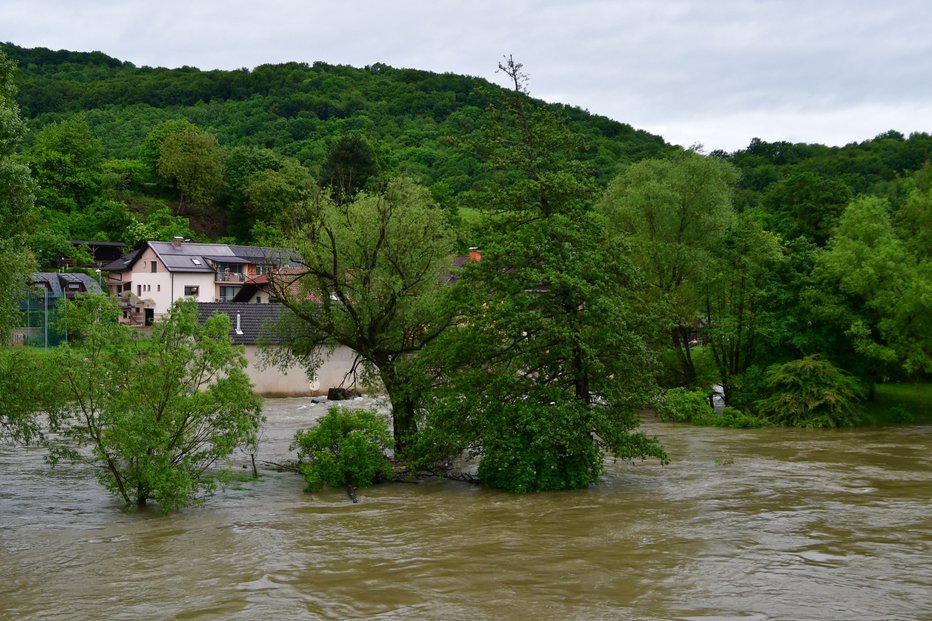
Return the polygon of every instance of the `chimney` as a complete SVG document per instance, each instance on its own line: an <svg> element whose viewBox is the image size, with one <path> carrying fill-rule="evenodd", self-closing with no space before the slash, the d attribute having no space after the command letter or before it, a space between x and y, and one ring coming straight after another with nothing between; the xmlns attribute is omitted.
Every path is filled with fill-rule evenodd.
<svg viewBox="0 0 932 621"><path fill-rule="evenodd" d="M174 236L173 241L173 245L176 249L180 249L182 244L183 238L184 237L178 236Z"/></svg>
<svg viewBox="0 0 932 621"><path fill-rule="evenodd" d="M242 336L244 334L241 328L240 317L240 313L236 313L236 319L235 334L238 335Z"/></svg>
<svg viewBox="0 0 932 621"><path fill-rule="evenodd" d="M477 262L481 261L481 254L478 247L470 247L468 257L469 262Z"/></svg>

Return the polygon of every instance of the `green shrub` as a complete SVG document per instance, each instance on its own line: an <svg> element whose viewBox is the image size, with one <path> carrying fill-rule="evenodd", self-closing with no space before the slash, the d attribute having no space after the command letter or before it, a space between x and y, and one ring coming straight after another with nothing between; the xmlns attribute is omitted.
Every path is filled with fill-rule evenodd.
<svg viewBox="0 0 932 621"><path fill-rule="evenodd" d="M770 367L765 374L766 385L772 394L757 403L757 413L763 418L778 425L815 428L834 428L854 425L862 419L861 403L864 398L864 390L854 377L817 356L809 356L802 359Z"/></svg>
<svg viewBox="0 0 932 621"><path fill-rule="evenodd" d="M659 419L670 422L694 422L708 418L714 415L714 410L708 400L708 391L683 388L673 388L666 391L661 397L655 408Z"/></svg>
<svg viewBox="0 0 932 621"><path fill-rule="evenodd" d="M393 445L387 418L373 411L336 407L331 407L326 415L321 418L315 427L297 431L291 450L297 449L301 471L307 483L308 490L315 491L327 486L338 487L350 485L358 487L364 487L392 477L392 466L385 452Z"/></svg>
<svg viewBox="0 0 932 621"><path fill-rule="evenodd" d="M55 361L50 357L51 350L28 347L0 348L0 443L8 440L28 444L42 439L44 430L40 413L46 414L48 422L54 425L59 420L62 406L66 399L63 385L55 379L54 370Z"/></svg>
<svg viewBox="0 0 932 621"><path fill-rule="evenodd" d="M710 426L732 428L756 428L768 425L767 421L732 407L725 407L721 412L717 412L709 403L707 391L695 389L676 388L666 391L655 408L661 420L675 422L683 422L703 426Z"/></svg>
<svg viewBox="0 0 932 621"><path fill-rule="evenodd" d="M517 493L523 493L569 489L584 489L598 480L603 468L603 453L588 432L579 432L593 427L590 409L573 402L557 404L527 402L513 404L500 404L489 418L490 425L483 437L483 451L478 473L480 480L489 486Z"/></svg>
<svg viewBox="0 0 932 621"><path fill-rule="evenodd" d="M754 415L743 412L737 408L729 407L725 407L721 412L716 414L710 419L699 424L719 427L734 428L758 428L768 426L768 422Z"/></svg>

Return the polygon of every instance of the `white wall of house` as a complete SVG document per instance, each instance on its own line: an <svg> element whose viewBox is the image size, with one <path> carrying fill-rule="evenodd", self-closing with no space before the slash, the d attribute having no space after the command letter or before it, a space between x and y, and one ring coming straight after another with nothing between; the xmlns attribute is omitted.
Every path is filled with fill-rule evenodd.
<svg viewBox="0 0 932 621"><path fill-rule="evenodd" d="M214 272L169 272L151 248L146 248L134 264L130 275L133 293L143 300L152 300L154 304L154 316L158 318L166 313L175 301L185 296L185 287L197 287L197 302L214 302L216 291ZM152 269L153 262L156 267L154 273Z"/></svg>
<svg viewBox="0 0 932 621"><path fill-rule="evenodd" d="M304 369L298 366L292 367L285 372L277 368L261 368L258 346L248 344L245 348L245 356L247 360L247 373L254 385L254 390L257 394L271 396L305 396L326 394L328 389L342 386L349 387L343 380L351 369L355 355L351 349L342 346L335 349L318 371L314 382L309 382Z"/></svg>
<svg viewBox="0 0 932 621"><path fill-rule="evenodd" d="M271 291L265 288L261 288L246 302L251 303L268 303L272 302L272 297Z"/></svg>

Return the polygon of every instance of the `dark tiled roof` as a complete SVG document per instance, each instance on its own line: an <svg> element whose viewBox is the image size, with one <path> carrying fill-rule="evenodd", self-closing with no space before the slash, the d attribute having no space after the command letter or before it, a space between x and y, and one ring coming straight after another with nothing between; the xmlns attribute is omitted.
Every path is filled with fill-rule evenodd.
<svg viewBox="0 0 932 621"><path fill-rule="evenodd" d="M83 273L51 272L39 272L32 274L31 282L37 285L46 285L50 296L55 297L61 296L65 294L69 283L78 283L81 287L82 292L97 294L102 293L102 290L98 283L97 279Z"/></svg>
<svg viewBox="0 0 932 621"><path fill-rule="evenodd" d="M229 248L237 257L248 259L253 263L258 264L273 264L285 267L292 267L296 265L300 262L300 257L295 251L283 248L230 245Z"/></svg>
<svg viewBox="0 0 932 621"><path fill-rule="evenodd" d="M124 255L120 258L102 267L103 271L114 272L124 271L129 268L135 260L139 254L141 250L134 250Z"/></svg>
<svg viewBox="0 0 932 621"><path fill-rule="evenodd" d="M300 257L293 251L288 249L208 243L182 242L180 246L175 246L174 242L149 241L145 244L151 248L169 271L178 272L212 272L216 268L207 262L226 264L245 264L250 263L262 265L272 264L290 267L298 264ZM139 256L141 250L136 250L111 263L104 268L108 271L123 271L130 269Z"/></svg>
<svg viewBox="0 0 932 621"><path fill-rule="evenodd" d="M252 304L225 302L219 303L198 303L198 318L200 323L204 323L209 317L217 313L225 314L230 318L231 326L231 335L235 343L243 345L256 344L263 333L265 324L275 322L281 316L283 305L275 303Z"/></svg>

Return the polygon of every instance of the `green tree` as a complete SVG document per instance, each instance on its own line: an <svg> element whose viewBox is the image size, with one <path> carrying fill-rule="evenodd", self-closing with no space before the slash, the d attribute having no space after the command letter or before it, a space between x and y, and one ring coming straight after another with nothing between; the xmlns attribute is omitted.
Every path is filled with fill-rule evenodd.
<svg viewBox="0 0 932 621"><path fill-rule="evenodd" d="M369 180L377 175L379 170L374 153L366 140L357 135L343 135L330 147L321 175L322 183L330 189L337 202L345 202L351 200L361 189L365 188Z"/></svg>
<svg viewBox="0 0 932 621"><path fill-rule="evenodd" d="M19 304L26 292L27 275L35 269L35 263L26 246L26 234L33 224L35 184L26 165L17 160L15 153L25 131L15 99L14 64L6 55L0 52L0 264L3 268L0 272L0 345L6 344L10 337L10 331L20 320Z"/></svg>
<svg viewBox="0 0 932 621"><path fill-rule="evenodd" d="M68 213L82 210L91 204L99 195L102 172L102 148L100 140L95 136L85 119L81 117L74 117L44 126L36 135L29 157L39 189L37 202L47 208Z"/></svg>
<svg viewBox="0 0 932 621"><path fill-rule="evenodd" d="M0 441L22 442L28 444L43 437L43 426L37 413L41 413L55 423L58 419L62 388L48 371L49 358L46 351L36 348L23 347L9 348L0 348Z"/></svg>
<svg viewBox="0 0 932 621"><path fill-rule="evenodd" d="M141 220L135 216L131 216L129 224L125 228L121 241L132 247L143 241L152 240L170 240L177 236L188 240L193 237L188 219L181 216L173 215L169 207L161 207L152 211Z"/></svg>
<svg viewBox="0 0 932 621"><path fill-rule="evenodd" d="M160 177L174 186L180 192L176 215L183 215L189 207L197 209L209 206L219 197L224 185L224 150L219 144L215 136L194 126L169 133L161 140L157 168Z"/></svg>
<svg viewBox="0 0 932 621"><path fill-rule="evenodd" d="M156 125L148 132L138 148L138 158L154 180L159 178L158 166L163 142L168 135L176 133L182 133L198 129L195 125L183 117L164 121Z"/></svg>
<svg viewBox="0 0 932 621"><path fill-rule="evenodd" d="M676 354L679 368L678 383L688 385L696 380L696 372L690 351L692 339L703 310L699 286L708 276L708 269L713 263L712 254L735 219L731 196L738 177L736 169L725 161L691 152L679 152L667 158L644 160L629 167L614 180L601 199L598 207L613 232L629 244L634 262L644 275L644 299L655 318L658 341L667 340Z"/></svg>
<svg viewBox="0 0 932 621"><path fill-rule="evenodd" d="M757 403L758 415L775 424L798 427L833 428L855 425L861 418L861 404L865 393L856 378L817 356L809 356L802 359L770 367L766 375L766 385L771 395Z"/></svg>
<svg viewBox="0 0 932 621"><path fill-rule="evenodd" d="M92 296L67 304L61 324L69 335L69 342L55 356L53 373L66 392L67 405L49 449L53 461L64 458L91 462L105 487L129 505L143 506L154 499L165 513L197 502L216 488L217 480L210 468L241 446L255 444L262 419L260 400L252 394L242 351L231 340L229 318L219 313L200 326L195 303L185 300L175 304L166 318L155 325L150 341L140 341L132 329L117 323L118 307L114 300L105 296Z"/></svg>
<svg viewBox="0 0 932 621"><path fill-rule="evenodd" d="M780 234L787 239L796 237L801 235L820 246L824 246L834 229L840 215L851 199L851 191L843 182L814 173L805 172L793 174L771 186L763 196L761 202L769 230Z"/></svg>
<svg viewBox="0 0 932 621"><path fill-rule="evenodd" d="M224 172L225 186L227 190L226 203L230 218L229 233L236 239L244 243L257 242L256 237L252 235L251 230L256 225L256 218L247 205L248 200L246 189L257 174L268 172L276 172L282 165L282 157L270 149L248 145L237 145L228 149L224 164ZM263 222L259 228L271 226Z"/></svg>
<svg viewBox="0 0 932 621"><path fill-rule="evenodd" d="M595 185L578 156L584 146L559 115L535 106L526 93L522 66L509 58L500 67L514 85L505 103L490 111L491 121L473 144L489 168L491 185L480 189L476 199L485 214L482 260L465 268L457 301L463 317L439 351L444 360L439 366L451 385L430 406L428 417L435 434L426 437L440 452L465 449L480 457L479 477L490 485L520 492L586 487L599 479L605 452L624 458L651 456L666 458L658 443L630 430L637 426L636 406L644 403L651 389L650 361L638 331L636 306L625 296L633 272L602 233L604 225L589 208Z"/></svg>
<svg viewBox="0 0 932 621"><path fill-rule="evenodd" d="M932 162L927 162L925 166L911 178L905 201L896 214L896 222L898 231L901 237L920 261L932 261Z"/></svg>
<svg viewBox="0 0 932 621"><path fill-rule="evenodd" d="M818 315L844 332L858 354L868 361L870 376L876 378L884 372L915 374L932 372L932 262L916 256L896 234L886 200L864 196L847 207L840 220L837 233L817 259L813 274L815 285L808 294Z"/></svg>
<svg viewBox="0 0 932 621"><path fill-rule="evenodd" d="M321 418L313 428L298 430L292 450L297 449L301 472L307 482L309 491L319 491L323 486L336 487L346 487L351 497L355 500L354 487L368 487L380 480L390 479L392 475L392 466L385 452L393 446L387 418L373 411L333 407Z"/></svg>
<svg viewBox="0 0 932 621"><path fill-rule="evenodd" d="M778 239L772 234L762 230L748 218L740 217L723 234L717 247L710 249L711 261L700 288L704 322L702 333L706 346L711 352L726 405L730 405L740 376L759 360L762 346L760 336L772 330L775 318L767 309L772 295L775 269L783 257Z"/></svg>
<svg viewBox="0 0 932 621"><path fill-rule="evenodd" d="M416 416L420 397L409 361L446 329L452 317L443 304L443 276L449 265L450 244L442 210L434 205L427 190L402 177L390 182L382 194L359 193L353 201L340 205L321 196L317 217L298 231L288 244L302 256L302 266L297 274L284 271L270 275L275 295L293 312L300 332L291 347L304 357L311 372L321 362L317 347L336 342L353 349L382 382L392 404L393 432L397 455L406 455L417 433Z"/></svg>
<svg viewBox="0 0 932 621"><path fill-rule="evenodd" d="M247 211L254 221L260 221L284 231L299 228L307 216L306 207L313 197L316 188L308 170L292 159L284 159L277 170L261 170L252 175L249 182L243 190L247 201Z"/></svg>

